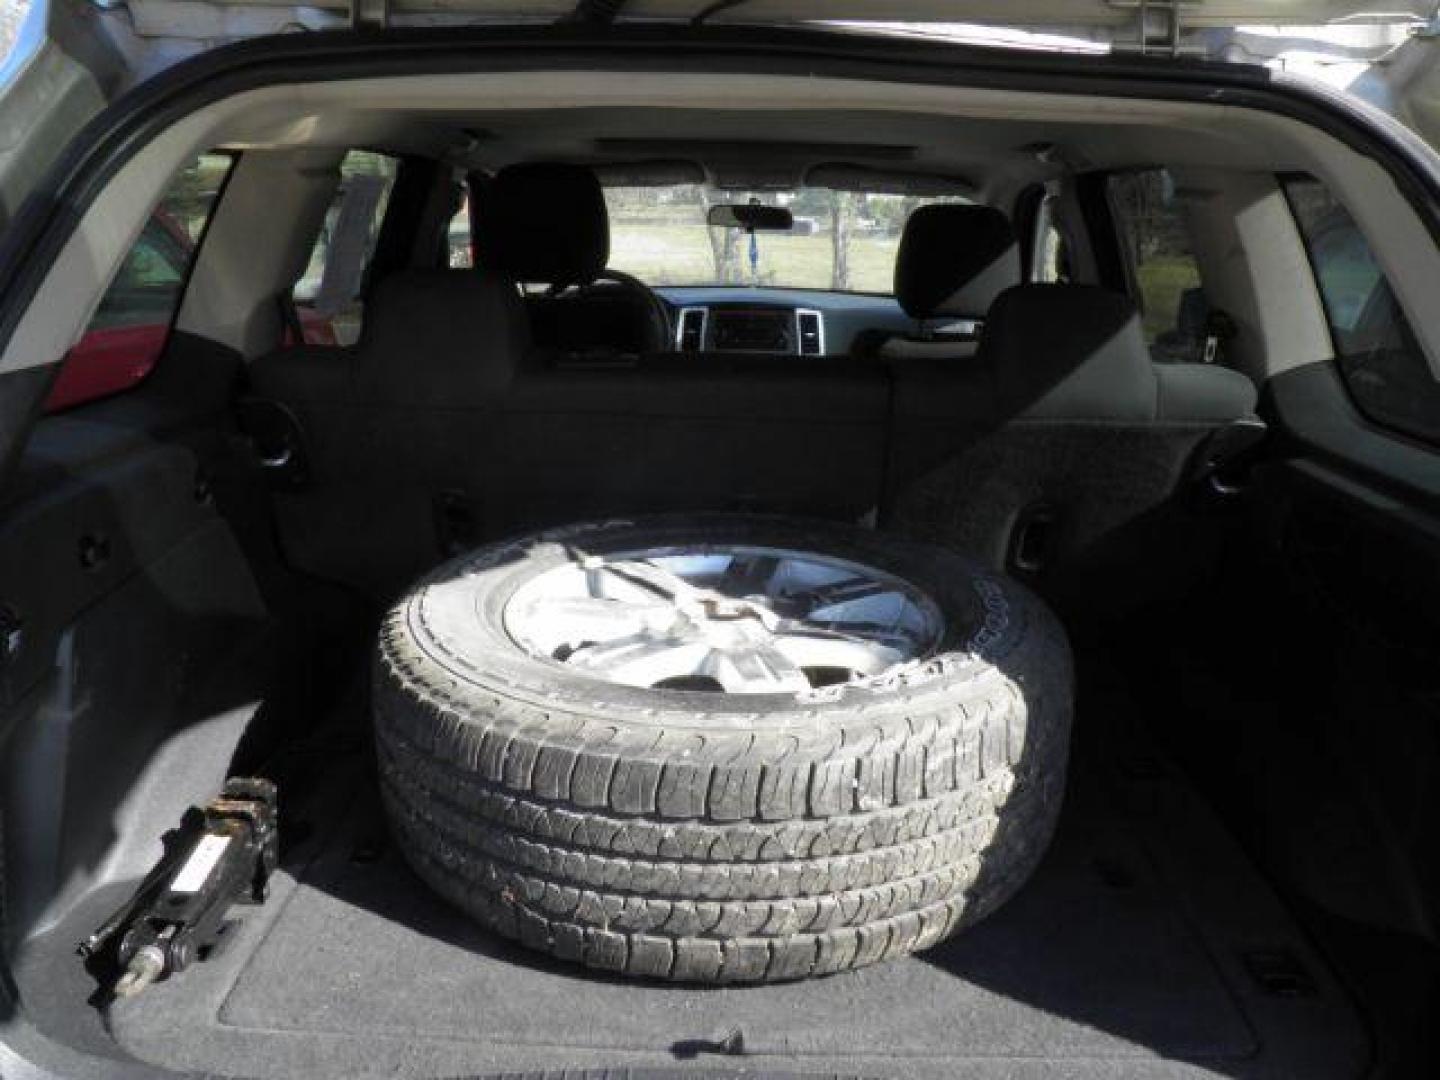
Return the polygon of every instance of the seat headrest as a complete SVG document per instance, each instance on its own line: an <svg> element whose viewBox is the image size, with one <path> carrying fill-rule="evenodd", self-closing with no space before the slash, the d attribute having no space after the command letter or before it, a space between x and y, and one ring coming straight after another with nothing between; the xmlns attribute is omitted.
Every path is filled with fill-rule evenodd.
<svg viewBox="0 0 1440 1080"><path fill-rule="evenodd" d="M590 284L605 268L609 259L609 222L602 189L593 171L581 166L553 163L525 163L502 168L485 188L475 231L479 259L486 268L517 282L564 286Z"/></svg>
<svg viewBox="0 0 1440 1080"><path fill-rule="evenodd" d="M955 204L932 204L915 209L907 218L898 250L894 278L894 294L906 313L917 320L941 317L982 318L997 296L1004 290L1021 282L1018 244L1008 218L1001 211L986 206Z"/></svg>
<svg viewBox="0 0 1440 1080"><path fill-rule="evenodd" d="M1091 285L1029 284L1008 289L995 300L984 323L978 359L992 371L1002 409L1010 416L1023 412L1029 417L1151 420L1157 416L1157 381L1137 308L1130 297Z"/></svg>
<svg viewBox="0 0 1440 1080"><path fill-rule="evenodd" d="M358 363L361 397L388 405L454 408L491 404L508 385L530 345L528 322L523 303L513 283L489 271L418 269L391 274L378 283L365 307Z"/></svg>

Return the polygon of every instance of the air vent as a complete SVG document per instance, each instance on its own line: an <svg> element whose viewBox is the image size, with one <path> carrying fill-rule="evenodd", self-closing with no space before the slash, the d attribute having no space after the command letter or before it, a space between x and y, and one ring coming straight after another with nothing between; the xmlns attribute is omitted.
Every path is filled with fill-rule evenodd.
<svg viewBox="0 0 1440 1080"><path fill-rule="evenodd" d="M704 350L705 329L707 318L707 309L699 307L682 308L678 322L676 336L676 348L682 352L699 352Z"/></svg>
<svg viewBox="0 0 1440 1080"><path fill-rule="evenodd" d="M824 355L824 346L823 321L820 311L806 309L796 309L798 352L802 355Z"/></svg>

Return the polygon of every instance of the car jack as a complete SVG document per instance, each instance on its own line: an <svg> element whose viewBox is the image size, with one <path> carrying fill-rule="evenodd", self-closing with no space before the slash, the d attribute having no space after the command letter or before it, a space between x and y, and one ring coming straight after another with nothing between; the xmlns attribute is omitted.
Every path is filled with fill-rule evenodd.
<svg viewBox="0 0 1440 1080"><path fill-rule="evenodd" d="M155 981L175 973L216 952L233 924L225 917L234 902L262 904L268 892L268 881L278 859L277 789L271 781L252 778L230 778L217 798L187 815L193 822L148 874L131 898L77 948L86 960L99 954L110 940L119 939L115 954L121 973L112 990L117 998L133 996Z"/></svg>

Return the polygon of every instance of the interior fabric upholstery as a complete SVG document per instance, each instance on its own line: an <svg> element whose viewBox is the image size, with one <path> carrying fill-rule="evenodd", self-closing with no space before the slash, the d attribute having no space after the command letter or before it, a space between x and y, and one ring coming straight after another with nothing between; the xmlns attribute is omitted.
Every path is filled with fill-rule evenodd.
<svg viewBox="0 0 1440 1080"><path fill-rule="evenodd" d="M885 371L878 365L827 358L691 354L650 357L622 366L568 364L561 356L536 354L506 399L494 445L496 486L487 497L487 524L501 532L561 523L599 514L662 511L735 510L793 513L854 520L873 509L879 502L885 456L888 390Z"/></svg>
<svg viewBox="0 0 1440 1080"><path fill-rule="evenodd" d="M1250 415L1256 409L1257 395L1254 383L1240 372L1213 364L1181 363L1156 363L1151 369L1157 380L1157 419L1164 421L1188 420L1209 421L1227 421Z"/></svg>
<svg viewBox="0 0 1440 1080"><path fill-rule="evenodd" d="M594 173L587 167L554 163L524 163L501 169L486 187L481 211L475 220L478 257L487 268L515 282L538 283L560 287L589 284L606 268L610 251L609 223L602 189Z"/></svg>
<svg viewBox="0 0 1440 1080"><path fill-rule="evenodd" d="M446 270L409 270L389 276L372 291L359 344L353 348L301 346L284 349L252 361L248 370L250 388L257 396L283 402L296 410L311 437L338 434L336 414L422 408L441 410L496 407L530 345L527 322L521 301L511 284L485 272ZM336 454L346 454L344 440L335 443Z"/></svg>
<svg viewBox="0 0 1440 1080"><path fill-rule="evenodd" d="M858 520L879 506L891 526L957 546L1003 568L1011 558L1018 526L1038 510L1048 517L1047 572L1061 578L1100 571L1173 498L1197 449L1215 430L1250 414L1256 393L1245 377L1213 365L1154 365L1130 300L1082 286L1021 286L1001 296L974 361L956 364L952 357L898 361L708 354L635 357L624 363L590 363L528 343L522 300L506 281L469 271L416 271L392 276L376 290L358 351L315 364L314 350L294 350L252 365L254 389L290 406L302 422L311 485L275 495L281 536L295 566L387 595L443 558L451 546L604 514L732 509Z"/></svg>
<svg viewBox="0 0 1440 1080"><path fill-rule="evenodd" d="M1115 587L1136 564L1176 566L1153 558L1154 550L1183 550L1183 513L1175 498L1201 446L1220 428L1252 416L1257 394L1247 377L1212 364L1157 365L1150 358L1134 303L1129 298L1084 285L1025 285L1009 290L994 303L975 362L957 365L940 360L892 365L896 379L891 423L890 522L910 535L954 545L996 566L1035 575L1053 601L1093 611L1123 603L1124 591Z"/></svg>
<svg viewBox="0 0 1440 1080"><path fill-rule="evenodd" d="M303 404L336 404L353 396L357 362L357 349L353 346L307 345L287 347L256 358L249 364L246 372L249 388L260 397L296 406Z"/></svg>
<svg viewBox="0 0 1440 1080"><path fill-rule="evenodd" d="M998 404L1004 414L1035 418L1148 421L1167 420L1233 420L1254 410L1255 388L1247 377L1224 367L1200 364L1153 364L1136 307L1131 298L1095 286L1031 284L1004 291L991 308L982 339L981 360L996 378Z"/></svg>
<svg viewBox="0 0 1440 1080"><path fill-rule="evenodd" d="M290 563L316 576L354 585L386 596L444 556L445 541L438 508L446 499L464 506L477 500L491 473L488 442L506 393L530 344L523 305L513 285L491 274L469 270L412 270L391 275L375 288L366 309L366 324L356 351L337 350L324 366L313 365L315 349L287 350L251 364L251 388L257 396L286 404L299 420L308 475L302 488L276 490L274 500L278 527Z"/></svg>
<svg viewBox="0 0 1440 1080"><path fill-rule="evenodd" d="M572 354L611 353L640 354L662 350L668 345L669 329L658 304L643 286L626 282L597 283L609 260L609 225L603 190L594 172L586 167L552 163L525 163L503 168L485 188L475 216L478 258L484 267L517 283L550 285L550 293L526 297L532 338L543 347Z"/></svg>
<svg viewBox="0 0 1440 1080"><path fill-rule="evenodd" d="M880 501L889 389L881 366L823 358L704 355L633 358L629 363L578 363L564 352L530 346L522 301L512 286L493 275L466 271L408 271L385 279L369 301L365 331L353 357L339 349L323 371L310 365L312 350L288 350L252 364L253 391L289 406L300 420L311 475L309 486L274 496L282 539L293 564L319 576L344 580L380 595L392 593L445 556L448 546L597 514L722 509L799 513L845 519L859 518Z"/></svg>
<svg viewBox="0 0 1440 1080"><path fill-rule="evenodd" d="M917 208L907 218L897 254L894 279L895 296L907 314L918 320L941 318L982 319L998 295L1021 280L1019 249L1012 226L1004 213L988 205L934 204Z"/></svg>
<svg viewBox="0 0 1440 1080"><path fill-rule="evenodd" d="M1005 290L1021 282L1021 265L1017 240L1008 218L996 208L978 205L936 204L918 208L908 216L896 256L893 289L902 307L918 324L914 333L905 336L879 330L861 332L851 349L858 356L878 355L893 360L936 358L965 359L974 356L978 343L977 326L982 323L993 301ZM962 330L925 325L940 320L969 322Z"/></svg>
<svg viewBox="0 0 1440 1080"><path fill-rule="evenodd" d="M536 342L553 351L572 355L635 356L663 352L670 344L669 324L655 304L635 286L619 282L599 282L557 295L533 295L525 297L532 335Z"/></svg>
<svg viewBox="0 0 1440 1080"><path fill-rule="evenodd" d="M512 284L487 271L417 270L391 275L378 285L371 297L358 349L357 394L360 401L383 405L443 408L493 406L508 385L531 340L524 308Z"/></svg>

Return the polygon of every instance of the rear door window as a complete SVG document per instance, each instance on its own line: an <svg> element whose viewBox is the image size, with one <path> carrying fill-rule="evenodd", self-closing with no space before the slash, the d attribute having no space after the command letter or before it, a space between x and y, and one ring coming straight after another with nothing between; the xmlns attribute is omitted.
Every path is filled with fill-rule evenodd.
<svg viewBox="0 0 1440 1080"><path fill-rule="evenodd" d="M47 411L56 411L124 391L139 383L150 373L164 349L200 239L233 164L232 154L206 153L180 171L148 219L106 291L81 340L71 349L47 401Z"/></svg>
<svg viewBox="0 0 1440 1080"><path fill-rule="evenodd" d="M1146 339L1155 360L1163 362L1197 362L1207 359L1206 346L1210 316L1186 221L1177 200L1173 181L1167 170L1155 169L1112 175L1108 181L1108 196L1137 304L1141 310Z"/></svg>
<svg viewBox="0 0 1440 1080"><path fill-rule="evenodd" d="M363 292L366 273L375 248L399 165L397 158L367 151L350 151L342 161L340 183L316 241L306 270L292 291L306 340L313 344L351 344L358 340L363 314Z"/></svg>
<svg viewBox="0 0 1440 1080"><path fill-rule="evenodd" d="M447 263L450 268L459 268L468 269L474 267L474 247L471 231L470 195L467 187L466 194L462 197L459 208L447 225L446 247L447 251Z"/></svg>
<svg viewBox="0 0 1440 1080"><path fill-rule="evenodd" d="M1058 227L1057 212L1059 201L1055 195L1045 194L1038 203L1031 237L1030 280L1039 283L1066 283L1071 279L1068 249L1063 235Z"/></svg>
<svg viewBox="0 0 1440 1080"><path fill-rule="evenodd" d="M1369 421L1426 442L1440 443L1440 381L1420 345L1370 247L1353 218L1320 181L1308 176L1290 176L1281 179L1308 251L1330 328L1339 373L1356 407Z"/></svg>
<svg viewBox="0 0 1440 1080"><path fill-rule="evenodd" d="M468 183L459 201L459 208L445 227L445 264L452 269L472 269L475 264L475 240L471 237L469 206L471 195Z"/></svg>

